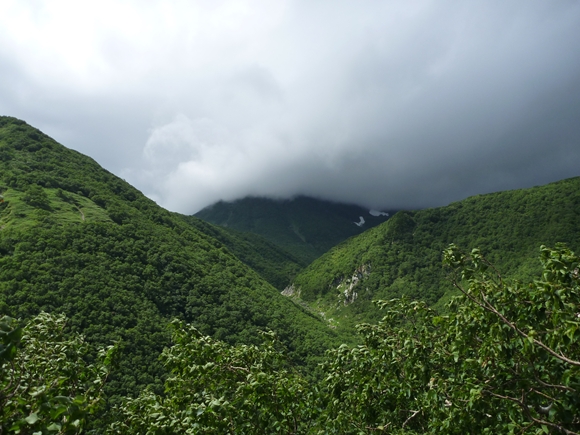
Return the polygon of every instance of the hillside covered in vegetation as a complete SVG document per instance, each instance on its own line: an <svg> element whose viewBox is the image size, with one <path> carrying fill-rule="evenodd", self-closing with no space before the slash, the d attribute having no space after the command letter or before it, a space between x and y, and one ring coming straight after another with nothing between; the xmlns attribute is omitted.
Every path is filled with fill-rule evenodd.
<svg viewBox="0 0 580 435"><path fill-rule="evenodd" d="M295 363L303 365L316 360L328 347L340 343L337 334L314 316L285 298L256 272L245 265L211 234L217 235L219 230L212 231L209 224L198 223L162 209L127 183L105 170L89 158L66 148L22 121L7 117L0 117L0 195L0 313L25 320L43 311L66 314L69 329L85 334L90 343L104 347L117 341L121 354L120 367L106 384L109 391L118 393L137 392L146 385L161 387L165 372L158 359L161 350L171 342L167 326L171 319L177 318L190 323L204 333L231 344L257 342L258 330L269 329L275 331L290 350ZM242 237L236 243L246 243Z"/></svg>
<svg viewBox="0 0 580 435"><path fill-rule="evenodd" d="M400 211L386 222L338 245L316 260L297 276L291 289L295 296L315 306L329 317L352 324L364 320L377 320L381 316L371 301L379 299L386 300L402 296L423 300L432 305L437 303L441 306L453 292L451 283L441 265L441 253L452 242L465 249L478 248L510 278L528 279L539 272L536 256L538 246L544 243L552 245L561 241L576 249L580 248L580 176L539 187L476 196L442 207L417 211Z"/></svg>
<svg viewBox="0 0 580 435"><path fill-rule="evenodd" d="M221 242L237 257L244 263L257 272L267 281L279 290L283 290L288 284L307 264L279 246L254 233L239 231L210 224L194 216L179 216L197 229Z"/></svg>
<svg viewBox="0 0 580 435"><path fill-rule="evenodd" d="M378 303L385 315L378 324L362 324L358 328L364 343L354 347L343 345L327 353L320 367L323 376L316 381L303 375L288 363L288 355L274 333L262 333L262 344L233 346L203 334L192 326L176 320L172 324L172 346L165 349L160 357L169 374L162 394L147 389L137 397L125 397L111 407L102 389L115 369L115 346L102 350L94 364L86 365L87 346L78 335L65 334L66 317L40 313L22 329L12 318L0 318L0 433L24 433L185 434L391 434L408 435L431 434L579 434L580 428L580 325L577 312L580 306L580 259L564 246L540 247L542 272L534 281L524 284L506 281L495 267L475 248L468 255L452 244L444 251L444 263L460 296L453 300L448 315L441 316L422 302L402 298Z"/></svg>
<svg viewBox="0 0 580 435"><path fill-rule="evenodd" d="M546 434L580 435L580 258L574 253L580 243L580 177L536 188L478 196L435 209L399 212L382 224L339 244L309 265L264 238L219 227L192 217L168 212L87 157L66 148L15 117L0 117L0 354L0 434L274 434ZM293 282L283 293L279 292L285 282Z"/></svg>

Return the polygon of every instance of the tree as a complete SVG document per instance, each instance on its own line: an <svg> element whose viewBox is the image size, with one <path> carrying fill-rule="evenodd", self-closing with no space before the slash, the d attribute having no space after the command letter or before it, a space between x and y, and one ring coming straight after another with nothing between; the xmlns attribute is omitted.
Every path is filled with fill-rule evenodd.
<svg viewBox="0 0 580 435"><path fill-rule="evenodd" d="M50 202L48 197L46 193L43 188L36 184L31 184L26 190L23 199L25 202L32 206L45 209L50 207Z"/></svg>
<svg viewBox="0 0 580 435"><path fill-rule="evenodd" d="M147 390L135 399L128 399L114 410L121 416L109 429L108 434L222 434L226 433L247 434L290 433L297 434L306 433L314 420L306 380L289 367L284 351L273 333L263 333L264 344L260 346L250 345L232 346L204 335L190 325L175 321L173 325L174 346L164 351L161 357L170 373L165 385L165 393L162 397Z"/></svg>
<svg viewBox="0 0 580 435"><path fill-rule="evenodd" d="M458 400L470 399L467 403L481 412L491 421L501 421L512 432L576 434L580 432L580 284L579 268L580 258L560 243L554 250L542 245L540 259L543 266L542 278L527 284L505 282L499 272L475 249L468 257L452 244L444 253L444 263L450 267L453 282L463 296L452 305L458 312L449 319L456 321L447 324L454 348L464 356L459 369L466 375L464 381L453 389Z"/></svg>
<svg viewBox="0 0 580 435"><path fill-rule="evenodd" d="M88 416L98 410L102 402L102 387L107 377L114 347L100 353L99 363L87 364L84 359L88 354L88 348L82 337L77 335L70 337L64 332L66 321L65 315L53 315L42 313L29 321L24 328L19 327L15 320L5 316L0 321L0 434L16 433L25 434L74 434L81 433L87 421Z"/></svg>
<svg viewBox="0 0 580 435"><path fill-rule="evenodd" d="M452 282L461 293L450 305L450 314L441 317L423 303L399 299L378 303L387 313L379 325L359 325L365 340L363 345L352 349L342 347L334 351L325 366L328 375L323 388L329 392L325 410L331 433L429 433L466 434L527 433L531 434L552 433L577 434L580 430L580 315L579 258L561 244L552 249L541 246L541 259L544 269L541 279L527 284L506 282L476 248L468 256L452 244L444 253L444 263L449 269Z"/></svg>

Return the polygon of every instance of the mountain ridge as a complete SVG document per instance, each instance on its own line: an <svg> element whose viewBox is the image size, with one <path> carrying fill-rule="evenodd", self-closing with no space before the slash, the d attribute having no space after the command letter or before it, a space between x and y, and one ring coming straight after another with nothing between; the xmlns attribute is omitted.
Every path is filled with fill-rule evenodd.
<svg viewBox="0 0 580 435"><path fill-rule="evenodd" d="M121 365L107 386L113 394L136 393L147 385L159 388L166 373L156 357L169 342L170 336L166 326L173 317L189 322L203 333L231 343L251 343L257 340L259 330L270 329L276 332L297 363L312 367L327 347L342 340L312 313L286 299L254 270L242 263L224 244L176 214L164 210L127 183L99 166L94 160L66 148L23 121L9 117L0 117L0 159L4 165L0 177L0 228L0 313L25 320L43 311L63 313L68 317L68 327L84 334L89 342L99 346L120 342Z"/></svg>
<svg viewBox="0 0 580 435"><path fill-rule="evenodd" d="M453 290L441 268L441 253L449 244L454 243L466 250L478 248L500 269L512 278L527 279L538 272L537 249L542 244L553 245L562 241L577 251L580 241L580 176L537 187L474 196L452 203L447 206L415 211L400 211L386 222L339 244L317 259L299 274L293 282L294 297L299 297L314 306L328 317L351 317L353 323L376 319L380 316L371 301L378 299L386 300L405 295L413 299L422 299L441 308Z"/></svg>

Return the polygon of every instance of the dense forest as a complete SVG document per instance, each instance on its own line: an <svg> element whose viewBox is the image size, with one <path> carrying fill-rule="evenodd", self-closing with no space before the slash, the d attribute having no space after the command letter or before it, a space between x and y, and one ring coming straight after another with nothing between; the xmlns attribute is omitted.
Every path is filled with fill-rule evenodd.
<svg viewBox="0 0 580 435"><path fill-rule="evenodd" d="M283 290L288 284L308 263L296 257L284 249L259 235L248 232L243 232L228 228L224 228L210 224L193 216L180 216L191 225L221 242L239 259L262 276L267 281L279 290Z"/></svg>
<svg viewBox="0 0 580 435"><path fill-rule="evenodd" d="M190 219L165 211L128 184L103 169L90 159L61 145L16 118L0 118L0 157L4 166L0 176L0 191L3 197L0 217L0 313L25 320L43 311L66 314L68 327L85 335L90 343L103 347L117 341L122 356L119 369L109 379L106 387L111 394L137 394L145 385L153 385L160 391L166 372L157 357L170 342L170 335L166 326L174 318L189 322L204 333L231 344L256 342L259 330L268 329L275 331L290 350L294 363L303 366L314 365L329 347L345 340L305 309L281 296L275 288L231 253L225 244L203 231L209 224L193 224ZM289 264L289 274L293 272L291 259L281 252L278 257ZM236 246L243 246L244 239L240 237ZM246 260L252 262L248 250Z"/></svg>
<svg viewBox="0 0 580 435"><path fill-rule="evenodd" d="M190 325L177 320L172 323L172 346L164 349L160 359L169 373L162 394L147 388L136 397L125 397L112 406L103 391L109 376L116 370L116 346L101 350L95 362L86 365L87 346L79 335L65 335L66 317L40 313L23 328L7 316L0 320L0 433L75 433L88 432L112 434L261 434L265 433L310 434L538 434L551 433L578 434L580 430L580 277L580 258L562 245L541 248L542 274L531 283L509 282L475 248L468 255L452 244L444 251L444 262L460 295L451 301L449 315L440 315L422 302L402 298L378 303L385 315L379 323L359 325L363 343L353 347L343 345L329 352L319 366L324 376L315 381L290 365L287 352L273 332L263 332L260 345L231 345L206 335Z"/></svg>
<svg viewBox="0 0 580 435"><path fill-rule="evenodd" d="M576 249L580 248L580 176L539 187L476 196L442 207L417 211L401 211L386 222L338 245L312 263L293 280L293 288L296 295L336 321L353 326L359 321L377 321L382 315L371 301L405 296L425 301L442 309L452 295L457 294L441 265L442 253L450 243L454 243L466 249L478 248L509 277L528 280L540 272L536 251L542 243L552 246L561 241Z"/></svg>
<svg viewBox="0 0 580 435"><path fill-rule="evenodd" d="M260 236L221 228L193 217L168 212L87 157L66 148L23 121L0 116L0 360L0 434L57 434L61 433L144 434L220 433L351 434L580 433L580 260L577 255L580 214L580 177L531 189L478 196L437 209L400 212L384 223L343 242L310 264Z"/></svg>

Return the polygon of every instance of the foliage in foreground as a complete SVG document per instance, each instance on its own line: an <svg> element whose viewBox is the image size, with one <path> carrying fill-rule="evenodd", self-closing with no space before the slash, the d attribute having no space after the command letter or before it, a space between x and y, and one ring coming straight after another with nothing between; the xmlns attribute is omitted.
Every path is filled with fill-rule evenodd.
<svg viewBox="0 0 580 435"><path fill-rule="evenodd" d="M166 394L160 397L148 391L136 399L129 399L119 411L124 417L111 426L111 433L122 434L172 434L275 433L305 433L313 417L308 407L309 392L306 380L290 368L284 352L274 334L264 334L265 343L261 346L249 345L231 346L203 335L193 327L175 322L173 338L176 345L162 353L162 358L171 373L166 382Z"/></svg>
<svg viewBox="0 0 580 435"><path fill-rule="evenodd" d="M173 346L163 352L162 359L170 372L163 396L147 391L116 406L110 416L115 421L104 430L110 434L148 434L217 433L254 434L273 433L296 434L529 434L558 433L572 435L580 433L580 259L561 244L554 249L541 247L542 277L528 284L506 282L477 249L466 255L452 244L443 254L452 282L463 294L452 301L449 315L440 316L424 303L398 299L379 303L386 316L376 325L364 324L359 326L365 344L351 348L345 345L328 353L321 367L325 377L317 384L306 379L288 363L285 352L272 333L263 334L264 344L232 346L204 335L191 326L176 321L173 325ZM14 332L2 329L3 395L13 366L7 364L15 349L6 338ZM97 387L85 391L87 405L98 395L102 378L83 375L84 379L95 378ZM35 411L34 404L18 417L20 422ZM75 353L71 364L84 368ZM29 378L42 367L32 365ZM77 426L79 431L84 421L82 415ZM52 374L46 378L67 379ZM63 415L60 423L72 421ZM21 396L22 400L34 401L27 396Z"/></svg>
<svg viewBox="0 0 580 435"><path fill-rule="evenodd" d="M30 321L25 328L20 328L14 320L6 316L0 319L0 434L14 433L29 434L76 434L82 432L88 416L98 410L102 403L102 388L108 375L110 362L114 348L109 348L107 352L101 352L99 362L88 365L84 359L87 355L88 349L81 336L68 337L63 333L66 322L64 315L56 316L42 313Z"/></svg>
<svg viewBox="0 0 580 435"><path fill-rule="evenodd" d="M553 250L542 246L541 255L544 271L542 278L530 284L506 283L476 249L466 256L452 245L444 253L445 263L450 268L452 280L463 294L452 302L452 315L439 316L422 302L412 302L402 299L379 303L387 314L378 325L359 325L365 344L352 348L343 346L329 353L323 367L326 378L319 386L308 385L305 380L285 366L283 354L270 342L260 348L253 346L231 347L210 339L187 327L175 330L176 345L164 353L165 362L172 370L164 398L148 393L127 402L119 411L124 417L112 427L112 433L333 433L340 434L381 433L418 434L577 433L580 429L580 321L579 259L562 245Z"/></svg>
<svg viewBox="0 0 580 435"><path fill-rule="evenodd" d="M580 301L578 258L561 244L554 250L541 247L541 258L544 271L541 279L528 284L506 283L476 249L467 256L452 245L444 253L444 262L450 268L452 281L463 294L451 303L451 315L439 316L422 302L395 300L380 303L387 313L379 325L363 325L359 328L365 339L364 345L353 349L341 348L332 352L324 368L328 375L326 387L329 393L327 416L335 433L444 433L448 434L547 433L575 434L580 431Z"/></svg>

